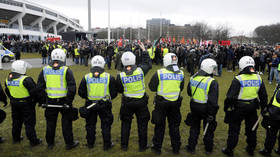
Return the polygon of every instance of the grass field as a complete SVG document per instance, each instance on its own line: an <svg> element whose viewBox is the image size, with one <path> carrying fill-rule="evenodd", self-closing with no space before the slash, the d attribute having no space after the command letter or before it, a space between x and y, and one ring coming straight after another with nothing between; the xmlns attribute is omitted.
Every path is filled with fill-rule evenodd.
<svg viewBox="0 0 280 157"><path fill-rule="evenodd" d="M40 54L36 52L37 53L32 53L22 52L21 55L21 59L26 59L37 58L41 58L41 54Z"/></svg>
<svg viewBox="0 0 280 157"><path fill-rule="evenodd" d="M138 157L157 156L149 150L140 154L138 151L138 139L136 122L134 117L132 126L129 144L129 150L126 152L121 151L120 146L120 131L121 121L118 120L118 115L120 107L121 99L120 95L113 100L113 106L114 122L112 126L112 139L115 144L114 148L107 152L103 152L103 143L100 126L100 120L98 120L97 129L97 137L94 149L89 149L83 144L86 144L86 140L85 119L80 118L73 123L73 130L75 139L80 141L80 146L70 151L66 151L62 133L60 117L58 121L56 133L56 143L55 148L51 151L46 149L47 145L44 138L45 137L46 123L44 116L44 109L37 107L37 118L36 129L38 137L43 139L43 143L41 146L30 148L29 143L25 135L24 128L21 135L25 136L23 143L18 144L12 144L12 137L11 132L12 126L10 105L3 109L7 112L7 118L0 126L0 135L6 138L6 142L0 145L0 157L36 157L40 156L45 157L49 156L52 157L60 157L64 156L71 157L87 157L91 156L98 157L104 156L108 157L131 156ZM215 133L214 145L214 152L210 156L212 157L223 156L220 150L226 144L228 125L224 124L223 119L224 119L223 102L227 91L233 78L238 73L229 73L224 70L222 77L216 77L219 84L219 102L220 108L217 116L218 126ZM184 97L181 109L182 119L180 129L182 146L179 156L190 156L197 157L206 156L204 153L204 147L201 134L200 136L198 144L196 148L196 154L192 155L187 153L183 148L187 143L187 140L189 136L189 127L186 126L183 121L189 111L189 98L186 92L186 86L190 76L186 71L185 74L185 87L182 93L183 97ZM244 134L244 122L242 126L239 143L235 150L235 156L247 156L244 148L246 147L246 138ZM168 157L173 156L170 141L169 133L167 128L165 133L165 137L161 157ZM89 67L79 66L72 66L71 68L74 73L77 85L78 86L83 76L89 71ZM265 130L261 127L258 128L258 140L257 151L263 147L263 143L265 136ZM267 79L267 75L263 75L263 79L265 83L269 98L272 94L275 84L269 85ZM27 75L31 76L36 81L41 69L32 69L27 72ZM151 140L153 135L154 126L149 121L148 134L148 143L152 144ZM148 84L152 76L159 66L153 66L153 69L149 72L145 78L146 80L146 84ZM147 88L147 92L150 97L149 102L150 113L154 107L152 103L154 94ZM77 94L73 103L78 107L82 106L84 102ZM9 72L10 71L0 71L0 79L2 86L5 79ZM118 72L111 70L105 70L115 76L116 76ZM257 152L255 156L260 156Z"/></svg>

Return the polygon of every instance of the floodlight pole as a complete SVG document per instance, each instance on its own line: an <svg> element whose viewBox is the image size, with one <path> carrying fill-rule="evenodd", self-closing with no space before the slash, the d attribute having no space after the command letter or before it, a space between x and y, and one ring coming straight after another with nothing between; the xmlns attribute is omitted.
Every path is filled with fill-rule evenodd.
<svg viewBox="0 0 280 157"><path fill-rule="evenodd" d="M110 0L108 0L108 45L110 42L110 38L111 40L110 33L111 33L110 26Z"/></svg>

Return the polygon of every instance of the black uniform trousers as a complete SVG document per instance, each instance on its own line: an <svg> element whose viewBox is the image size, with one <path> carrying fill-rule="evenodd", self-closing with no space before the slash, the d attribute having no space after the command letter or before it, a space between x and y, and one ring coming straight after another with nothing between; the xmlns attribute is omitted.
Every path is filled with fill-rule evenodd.
<svg viewBox="0 0 280 157"><path fill-rule="evenodd" d="M135 114L137 119L138 135L138 140L140 149L141 148L145 148L147 145L147 135L148 123L150 119L150 114L147 105L147 101L143 99L145 99L146 98L142 98L138 100L136 99L132 99L134 100L130 102L122 101L123 104L122 104L120 113L122 122L121 127L121 146L124 147L128 147L130 132L133 115Z"/></svg>
<svg viewBox="0 0 280 157"><path fill-rule="evenodd" d="M265 144L264 142L265 149L267 149L270 153L273 148L276 142L277 136L278 133L280 128L279 129L279 125L280 121L279 120L277 121L278 120L275 120L271 121L271 128L270 128L266 130L266 135ZM280 136L278 136L278 148L280 148Z"/></svg>
<svg viewBox="0 0 280 157"><path fill-rule="evenodd" d="M258 118L256 109L242 111L237 108L233 111L231 121L229 122L229 126L227 143L227 147L229 150L233 150L236 146L238 142L241 125L241 123L244 119L245 121L245 134L247 137L246 141L248 145L247 148L247 149L251 150L255 150L256 146L257 138L256 133L257 127L253 132L252 129L253 127L256 122L257 122Z"/></svg>
<svg viewBox="0 0 280 157"><path fill-rule="evenodd" d="M153 112L152 122L155 123L154 134L152 141L153 140L153 147L159 150L162 148L162 144L163 142L166 124L166 117L168 121L169 130L169 134L171 139L171 144L174 151L178 151L180 148L181 144L179 128L181 120L181 115L180 111L181 101L179 104L177 101L173 102L169 101L167 101L163 103L156 103L155 108ZM159 120L154 120L157 119Z"/></svg>
<svg viewBox="0 0 280 157"><path fill-rule="evenodd" d="M37 137L35 129L36 122L36 118L35 105L30 102L31 103L27 102L23 103L24 102L14 103L12 101L11 105L12 113L12 131L13 141L18 142L16 141L20 141L22 125L24 124L25 125L26 135L27 137L30 141L30 143L34 143L37 142Z"/></svg>
<svg viewBox="0 0 280 157"><path fill-rule="evenodd" d="M54 143L56 127L58 114L61 113L62 115L62 120L61 118L62 126L62 131L65 143L68 145L72 145L73 143L73 139L72 124L72 120L70 116L69 117L69 112L71 112L71 110L56 108L46 108L45 112L45 116L47 123L46 140L49 145L53 145Z"/></svg>
<svg viewBox="0 0 280 157"><path fill-rule="evenodd" d="M97 110L91 110L88 117L86 119L86 129L87 133L86 137L88 145L94 145L96 137L96 130L97 116L99 116L101 120L101 125L103 140L104 144L104 148L107 148L111 146L111 126L113 122L113 116L111 108L112 108L112 104L108 105L104 108L101 108Z"/></svg>
<svg viewBox="0 0 280 157"><path fill-rule="evenodd" d="M195 150L200 132L201 122L202 119L203 121L203 128L204 130L207 124L206 117L198 113L192 111L192 121L189 133L188 146L191 148L189 149ZM213 149L214 140L213 142L214 135L215 129L216 131L217 123L215 119L213 121L209 123L208 128L204 137L203 140L205 146L205 150L210 153Z"/></svg>

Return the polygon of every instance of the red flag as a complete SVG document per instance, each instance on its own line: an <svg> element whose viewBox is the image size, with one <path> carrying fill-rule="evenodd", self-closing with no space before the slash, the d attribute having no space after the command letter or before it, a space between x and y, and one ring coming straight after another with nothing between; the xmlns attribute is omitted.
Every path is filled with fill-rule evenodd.
<svg viewBox="0 0 280 157"><path fill-rule="evenodd" d="M187 44L191 43L189 42L191 41L187 40Z"/></svg>
<svg viewBox="0 0 280 157"><path fill-rule="evenodd" d="M169 37L169 43L171 43L171 37Z"/></svg>
<svg viewBox="0 0 280 157"><path fill-rule="evenodd" d="M185 44L185 41L184 36L180 42L181 44Z"/></svg>
<svg viewBox="0 0 280 157"><path fill-rule="evenodd" d="M118 47L122 47L123 45L123 40L121 36L120 39L118 43Z"/></svg>
<svg viewBox="0 0 280 157"><path fill-rule="evenodd" d="M173 39L173 43L176 43L176 40L174 36Z"/></svg>

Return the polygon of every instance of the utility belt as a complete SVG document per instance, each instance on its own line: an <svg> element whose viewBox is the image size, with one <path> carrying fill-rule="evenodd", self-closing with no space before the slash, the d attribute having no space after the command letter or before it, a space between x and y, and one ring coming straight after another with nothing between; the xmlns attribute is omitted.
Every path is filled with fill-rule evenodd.
<svg viewBox="0 0 280 157"><path fill-rule="evenodd" d="M161 105L177 105L181 106L182 100L183 99L180 95L176 101L169 101L164 98L164 97L157 95L156 95L154 99L154 104L156 105L160 104Z"/></svg>
<svg viewBox="0 0 280 157"><path fill-rule="evenodd" d="M131 106L131 105L135 106L137 104L141 105L145 104L146 105L148 104L148 100L149 98L147 94L145 93L143 97L141 98L133 98L127 97L123 95L122 98L122 104L124 105Z"/></svg>
<svg viewBox="0 0 280 157"><path fill-rule="evenodd" d="M259 101L256 97L256 99L250 100L237 100L234 107L237 108L244 108L251 107L255 106L256 109L259 109Z"/></svg>
<svg viewBox="0 0 280 157"><path fill-rule="evenodd" d="M25 103L30 102L32 102L32 98L30 96L26 98L11 98L11 102L16 102L14 103L18 102L22 103L27 102Z"/></svg>

